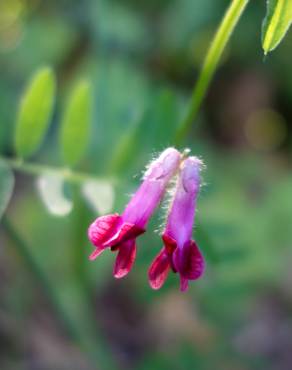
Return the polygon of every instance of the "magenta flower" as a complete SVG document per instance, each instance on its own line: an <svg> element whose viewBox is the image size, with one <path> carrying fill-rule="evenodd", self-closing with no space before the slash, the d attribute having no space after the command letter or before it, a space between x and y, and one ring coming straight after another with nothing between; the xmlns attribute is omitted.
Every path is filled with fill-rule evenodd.
<svg viewBox="0 0 292 370"><path fill-rule="evenodd" d="M122 278L129 272L134 262L136 255L136 237L145 232L145 228L154 210L159 203L165 191L168 182L178 169L182 155L175 148L168 148L155 160L151 162L144 176L142 184L133 196L122 214L112 214L99 217L90 225L88 232L89 240L94 244L95 248L94 252L89 256L90 260L93 260L101 254L105 249L110 247L112 251L118 251L114 269L114 276L117 278Z"/></svg>
<svg viewBox="0 0 292 370"><path fill-rule="evenodd" d="M162 237L164 246L151 265L148 273L150 285L153 289L158 289L162 286L166 279L170 268L175 272L180 273L180 288L182 292L188 289L188 280L196 280L204 273L204 259L196 243L191 239L192 235L192 229L194 220L197 196L200 188L200 170L203 163L195 157L189 157L182 163L175 193Z"/></svg>

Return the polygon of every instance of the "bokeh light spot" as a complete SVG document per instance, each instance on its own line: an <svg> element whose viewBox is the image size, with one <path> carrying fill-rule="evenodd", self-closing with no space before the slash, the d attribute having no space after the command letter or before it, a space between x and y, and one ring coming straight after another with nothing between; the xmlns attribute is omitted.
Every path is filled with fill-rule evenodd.
<svg viewBox="0 0 292 370"><path fill-rule="evenodd" d="M248 119L245 125L245 135L248 142L252 147L260 151L272 151L278 148L284 141L286 137L287 131L286 123L284 118L277 112L273 110L269 109L264 109L253 112Z"/></svg>

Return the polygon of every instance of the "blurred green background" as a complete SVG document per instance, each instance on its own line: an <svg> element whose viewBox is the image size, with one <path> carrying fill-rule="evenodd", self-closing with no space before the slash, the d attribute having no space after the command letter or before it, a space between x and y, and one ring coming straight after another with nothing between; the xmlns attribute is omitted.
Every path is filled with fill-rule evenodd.
<svg viewBox="0 0 292 370"><path fill-rule="evenodd" d="M114 254L106 252L93 263L86 259L93 249L86 237L88 225L98 214L113 211L121 212L129 197L138 185L142 169L154 155L173 143L174 132L185 112L187 103L212 37L229 3L225 0L49 0L0 0L0 151L2 156L14 158L13 135L19 101L26 83L39 66L50 65L56 71L58 92L53 121L44 144L31 161L57 167L62 165L62 154L59 149L59 122L72 87L80 78L88 78L93 88L93 110L89 149L77 169L100 178L99 186L80 189L80 183L66 187L66 199L60 194L53 194L63 213L73 208L71 212L62 217L49 213L39 195L36 177L17 172L15 190L6 215L10 223L0 229L0 368L4 370L36 370L147 369L246 370L251 369L292 370L292 195L291 151L292 109L292 75L291 71L292 33L288 34L278 49L264 59L261 47L261 23L266 10L266 0L250 2L226 50L199 115L181 148L189 147L193 155L202 157L206 165L203 175L204 184L199 199L194 236L207 260L206 276L191 284L186 295L179 292L178 276L172 273L161 291L151 291L147 281L147 268L162 245L159 233L166 211L162 208L151 221L146 234L139 238L137 260L131 273L123 280L116 280L111 276Z"/></svg>

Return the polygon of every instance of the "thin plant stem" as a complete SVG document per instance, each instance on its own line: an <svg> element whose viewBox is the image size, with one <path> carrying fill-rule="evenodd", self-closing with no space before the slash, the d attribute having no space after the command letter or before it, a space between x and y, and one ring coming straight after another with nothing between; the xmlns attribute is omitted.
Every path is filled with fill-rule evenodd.
<svg viewBox="0 0 292 370"><path fill-rule="evenodd" d="M72 222L71 228L72 230L70 243L72 247L72 258L73 270L75 275L82 287L83 292L85 296L90 297L90 286L88 274L88 256L84 247L88 241L86 231L88 226L91 220L91 214L86 206L86 205L80 194L80 192L77 186L72 187L73 192L72 193L75 207L74 207L71 218Z"/></svg>
<svg viewBox="0 0 292 370"><path fill-rule="evenodd" d="M62 177L66 181L79 184L88 181L100 181L102 177L98 177L85 173L73 171L69 168L64 168L49 166L41 164L25 162L23 160L15 158L8 158L0 156L0 160L4 162L10 166L10 167L16 171L31 175L37 176L44 175L53 175Z"/></svg>
<svg viewBox="0 0 292 370"><path fill-rule="evenodd" d="M175 144L180 145L186 137L194 120L196 117L203 100L205 97L211 80L217 67L221 56L240 18L240 17L249 1L250 0L233 0L231 3L224 16L206 55L198 80L194 88L186 115L178 127L175 137Z"/></svg>

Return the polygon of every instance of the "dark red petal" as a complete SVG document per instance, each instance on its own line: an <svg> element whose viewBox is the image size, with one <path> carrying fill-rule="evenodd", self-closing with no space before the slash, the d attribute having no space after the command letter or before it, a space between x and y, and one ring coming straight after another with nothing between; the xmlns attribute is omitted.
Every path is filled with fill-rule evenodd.
<svg viewBox="0 0 292 370"><path fill-rule="evenodd" d="M94 260L103 252L105 248L103 247L96 247L95 249L89 257L89 260L93 261Z"/></svg>
<svg viewBox="0 0 292 370"><path fill-rule="evenodd" d="M113 250L114 250L118 248L115 248L120 246L117 244L123 243L131 239L133 239L145 232L145 230L139 227L134 224L126 222L125 221L113 236L109 239L108 239L104 245L107 246L111 246Z"/></svg>
<svg viewBox="0 0 292 370"><path fill-rule="evenodd" d="M160 288L164 283L167 277L170 267L169 257L164 247L159 254L156 257L152 263L149 269L148 275L149 281L151 288L155 289L156 290Z"/></svg>
<svg viewBox="0 0 292 370"><path fill-rule="evenodd" d="M166 253L168 253L170 262L170 265L174 273L178 272L173 262L173 260L172 256L174 251L177 247L177 243L175 239L168 235L169 234L164 233L162 236L162 237L164 244Z"/></svg>
<svg viewBox="0 0 292 370"><path fill-rule="evenodd" d="M203 274L204 270L204 259L196 243L193 240L186 242L182 249L178 247L174 253L174 263L177 269L180 273L182 277L191 280L195 280L199 278Z"/></svg>
<svg viewBox="0 0 292 370"><path fill-rule="evenodd" d="M188 290L188 282L189 280L181 276L180 277L180 289L183 293L184 292Z"/></svg>
<svg viewBox="0 0 292 370"><path fill-rule="evenodd" d="M174 239L170 236L169 235L164 233L162 236L163 241L165 246L166 251L171 255L176 248L177 247L177 243L175 239Z"/></svg>
<svg viewBox="0 0 292 370"><path fill-rule="evenodd" d="M121 217L117 214L112 214L108 215L102 216L96 219L90 226L88 230L88 237L91 242L96 246L99 247L103 246L103 244L115 234L119 223L121 221Z"/></svg>
<svg viewBox="0 0 292 370"><path fill-rule="evenodd" d="M117 278L121 278L128 274L132 267L136 256L136 246L135 239L132 239L119 245L118 254L116 258L115 264L114 267L114 277Z"/></svg>

